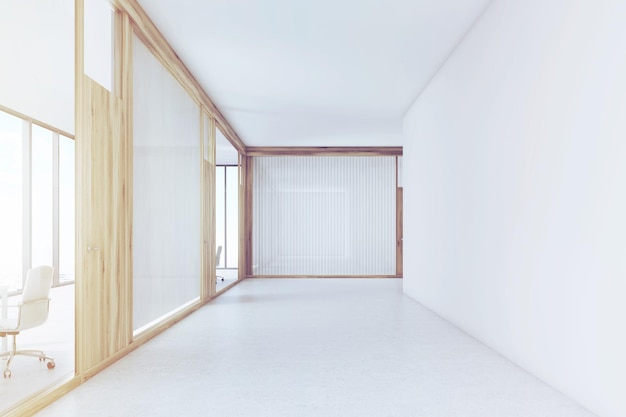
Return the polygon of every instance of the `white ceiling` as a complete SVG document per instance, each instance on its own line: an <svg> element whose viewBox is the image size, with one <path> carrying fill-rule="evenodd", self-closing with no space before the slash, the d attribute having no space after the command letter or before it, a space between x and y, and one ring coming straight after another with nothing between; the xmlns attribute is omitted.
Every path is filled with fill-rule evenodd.
<svg viewBox="0 0 626 417"><path fill-rule="evenodd" d="M397 146L402 144L401 127L403 114L491 0L139 0L142 6L242 139L247 146Z"/></svg>

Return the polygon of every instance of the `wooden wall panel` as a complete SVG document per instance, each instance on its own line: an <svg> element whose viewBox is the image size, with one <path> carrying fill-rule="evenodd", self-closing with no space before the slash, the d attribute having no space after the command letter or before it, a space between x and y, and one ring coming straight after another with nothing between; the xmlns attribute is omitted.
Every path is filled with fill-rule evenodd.
<svg viewBox="0 0 626 417"><path fill-rule="evenodd" d="M80 237L77 252L81 253L78 267L79 275L76 280L77 298L83 306L81 316L79 346L77 354L81 359L81 371L85 372L127 345L131 333L131 306L128 302L131 235L129 210L132 205L132 196L128 193L131 180L128 170L128 134L122 114L125 106L121 100L85 75L83 93L87 107L82 119L83 127L77 137L78 161L77 177L83 178L80 191L82 209L78 220Z"/></svg>
<svg viewBox="0 0 626 417"><path fill-rule="evenodd" d="M117 68L115 81L116 91L111 92L83 74L83 0L77 0L76 5L76 219L77 224L76 265L76 371L84 379L101 363L128 345L132 336L132 284L131 280L132 262L131 252L132 232L132 152L131 131L132 127L131 78L130 21L126 16L118 14L115 20L116 44L115 63Z"/></svg>

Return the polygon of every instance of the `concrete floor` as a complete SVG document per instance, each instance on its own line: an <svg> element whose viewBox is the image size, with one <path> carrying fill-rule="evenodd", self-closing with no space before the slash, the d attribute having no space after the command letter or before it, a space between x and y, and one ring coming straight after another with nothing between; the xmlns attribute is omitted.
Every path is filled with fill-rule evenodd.
<svg viewBox="0 0 626 417"><path fill-rule="evenodd" d="M398 279L247 279L198 311L94 377L38 414L43 417L62 416L220 416L317 417L321 416L398 417L589 417L593 415L566 397L402 294L402 281Z"/></svg>

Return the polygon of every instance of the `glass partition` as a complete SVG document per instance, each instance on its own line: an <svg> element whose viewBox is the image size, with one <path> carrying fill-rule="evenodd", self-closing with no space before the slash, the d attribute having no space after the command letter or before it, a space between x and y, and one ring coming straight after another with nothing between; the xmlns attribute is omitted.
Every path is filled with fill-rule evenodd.
<svg viewBox="0 0 626 417"><path fill-rule="evenodd" d="M222 131L217 127L216 132L216 222L215 226L216 234L216 247L218 251L216 277L216 291L219 291L238 280L239 224L239 153L228 140Z"/></svg>
<svg viewBox="0 0 626 417"><path fill-rule="evenodd" d="M133 329L138 333L177 311L200 297L201 255L201 190L200 109L187 92L138 38L134 35L133 48L133 130Z"/></svg>
<svg viewBox="0 0 626 417"><path fill-rule="evenodd" d="M252 232L253 270L254 275L313 275L332 276L355 275L396 275L396 174L395 157L375 156L362 157L358 156L282 156L278 157L253 157L253 228Z"/></svg>
<svg viewBox="0 0 626 417"><path fill-rule="evenodd" d="M51 210L53 203L53 132L33 124L31 146L32 150L31 171L32 214L31 218L32 224L32 265L53 265L53 210Z"/></svg>
<svg viewBox="0 0 626 417"><path fill-rule="evenodd" d="M59 193L58 197L59 201L59 264L58 275L59 283L62 284L73 282L75 278L75 193L74 189L75 183L75 153L74 140L64 136L59 135Z"/></svg>
<svg viewBox="0 0 626 417"><path fill-rule="evenodd" d="M59 286L58 271L69 271L62 283L72 284L74 277L74 140L24 119L0 111L0 218L0 319L16 319L20 307L10 308L6 306L19 306L28 269L35 266L48 265L54 268L53 287L49 293L50 303L47 319L42 325L27 329L16 336L17 350L40 350L53 359L56 366L50 369L42 362L32 357L16 356L11 363L9 377L1 378L0 397L7 401L0 401L0 412L35 393L42 390L74 372L74 285ZM0 338L0 351L5 352L11 347L13 340L9 336ZM55 254L61 254L61 263ZM4 360L0 360L0 364L4 367Z"/></svg>
<svg viewBox="0 0 626 417"><path fill-rule="evenodd" d="M226 201L226 216L225 220L226 228L226 241L225 264L226 268L233 269L238 269L239 237L239 166L226 166L226 182L225 180L226 189L225 195Z"/></svg>
<svg viewBox="0 0 626 417"><path fill-rule="evenodd" d="M22 213L23 163L23 120L0 111L0 202L0 231L0 255L0 285L10 290L22 289L22 226L23 218Z"/></svg>

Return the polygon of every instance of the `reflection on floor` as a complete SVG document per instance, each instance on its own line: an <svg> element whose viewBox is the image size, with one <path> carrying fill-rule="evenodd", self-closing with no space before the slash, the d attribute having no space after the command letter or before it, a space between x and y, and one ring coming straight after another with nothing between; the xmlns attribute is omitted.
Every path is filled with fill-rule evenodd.
<svg viewBox="0 0 626 417"><path fill-rule="evenodd" d="M234 282L238 280L238 269L217 269L216 272L217 277L216 284L216 292L218 292L222 289L226 287ZM224 280L221 279L224 278Z"/></svg>
<svg viewBox="0 0 626 417"><path fill-rule="evenodd" d="M247 279L109 367L36 415L43 417L138 416L163 417L179 416L332 417L360 416L431 417L594 417L588 411L417 303L402 294L402 280L395 279Z"/></svg>
<svg viewBox="0 0 626 417"><path fill-rule="evenodd" d="M33 349L42 350L49 356L55 359L56 367L50 370L36 358L23 356L15 357L11 363L12 378L0 378L0 413L24 399L58 382L65 377L74 373L74 322L74 284L51 289L50 313L48 321L41 326L25 331L17 336L17 349ZM9 305L14 305L18 303L20 296L9 297ZM7 361L0 359L0 371L4 370ZM8 337L7 346L11 348L12 338ZM15 312L8 311L10 315Z"/></svg>

